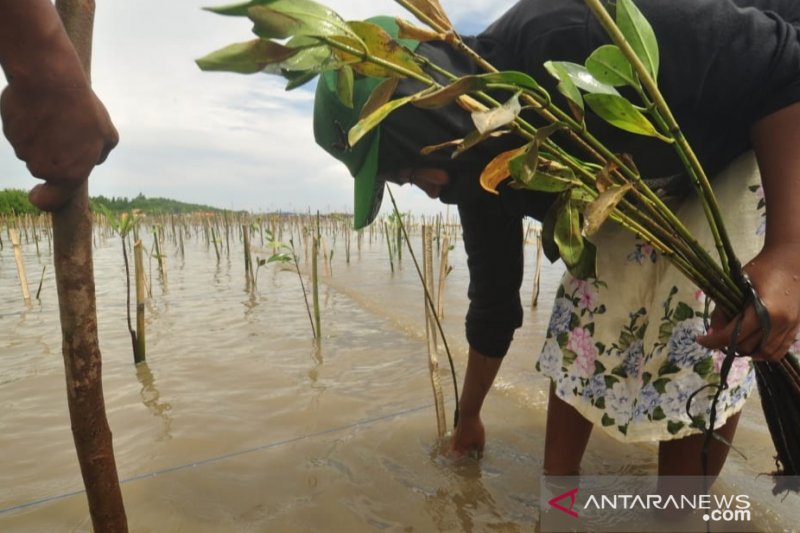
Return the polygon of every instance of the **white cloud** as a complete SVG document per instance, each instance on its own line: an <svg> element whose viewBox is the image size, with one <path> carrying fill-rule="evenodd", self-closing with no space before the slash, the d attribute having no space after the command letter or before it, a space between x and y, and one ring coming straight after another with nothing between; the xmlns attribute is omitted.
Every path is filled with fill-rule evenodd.
<svg viewBox="0 0 800 533"><path fill-rule="evenodd" d="M312 92L304 88L286 93L282 79L260 74L248 76L223 73L202 73L193 60L225 45L253 38L247 19L220 16L201 10L202 6L231 3L211 0L110 0L98 2L95 23L93 70L93 86L109 109L121 135L121 143L105 163L94 171L90 193L111 196L162 196L227 208L258 210L287 209L352 210L352 180L346 169L314 144L311 128ZM456 24L468 19L470 28L486 22L514 3L510 0L489 3L477 0L449 0L442 3ZM364 18L375 15L405 13L400 6L389 0L332 0L327 4L347 19ZM0 187L29 188L33 182L22 164L15 159L7 143L0 143ZM444 209L420 191L404 187L395 189L401 210L428 213Z"/></svg>

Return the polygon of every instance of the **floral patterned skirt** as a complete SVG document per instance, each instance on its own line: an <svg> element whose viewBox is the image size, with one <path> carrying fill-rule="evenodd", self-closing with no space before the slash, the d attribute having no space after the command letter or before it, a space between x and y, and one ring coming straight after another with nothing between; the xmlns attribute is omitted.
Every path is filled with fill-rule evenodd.
<svg viewBox="0 0 800 533"><path fill-rule="evenodd" d="M690 407L692 418L687 412L687 399L707 384L719 383L718 371L725 354L703 348L693 340L704 331L705 295L649 245L612 222L607 222L592 239L598 250L596 279L578 280L566 273L557 292L545 342L536 367L553 381L557 395L575 408L590 421L621 441L669 440L702 431L691 421L699 415L707 422L714 389L710 387L695 396ZM739 158L712 181L737 256L744 264L761 249L764 230L764 198L754 154L748 153ZM736 358L728 378L729 386L721 395L717 408L717 428L741 408L756 383L750 358ZM673 209L680 219L715 258L717 254L699 201L691 194Z"/></svg>

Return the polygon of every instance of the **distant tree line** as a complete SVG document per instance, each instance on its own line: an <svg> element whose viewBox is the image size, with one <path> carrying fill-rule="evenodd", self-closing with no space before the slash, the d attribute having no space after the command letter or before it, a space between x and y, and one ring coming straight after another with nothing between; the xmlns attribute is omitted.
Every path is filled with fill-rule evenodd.
<svg viewBox="0 0 800 533"><path fill-rule="evenodd" d="M0 190L0 215L14 215L33 214L40 213L38 209L32 205L28 199L28 193L23 190L9 189L7 190Z"/></svg>
<svg viewBox="0 0 800 533"><path fill-rule="evenodd" d="M108 198L102 195L90 198L90 205L93 210L97 210L97 205L102 205L113 212L120 212L134 210L139 210L146 213L169 213L178 214L198 212L222 212L223 210L206 205L186 203L160 197L148 198L141 194L131 199L124 197L114 197Z"/></svg>
<svg viewBox="0 0 800 533"><path fill-rule="evenodd" d="M137 210L147 213L172 213L177 214L197 212L219 212L224 211L213 207L197 204L186 203L164 198L147 198L142 193L131 199L124 197L114 197L108 198L102 195L90 198L90 208L94 211L99 211L99 205L103 205L112 212L119 212ZM29 202L26 191L13 189L0 190L0 215L11 215L36 214L41 212Z"/></svg>

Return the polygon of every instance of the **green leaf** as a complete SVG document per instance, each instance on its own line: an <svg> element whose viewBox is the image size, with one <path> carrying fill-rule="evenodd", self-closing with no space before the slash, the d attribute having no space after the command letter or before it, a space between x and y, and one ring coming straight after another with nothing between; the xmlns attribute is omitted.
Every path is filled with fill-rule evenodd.
<svg viewBox="0 0 800 533"><path fill-rule="evenodd" d="M634 133L658 138L667 142L672 142L669 138L662 136L645 116L629 102L621 96L605 94L586 94L585 101L594 112L609 123L623 130Z"/></svg>
<svg viewBox="0 0 800 533"><path fill-rule="evenodd" d="M615 424L615 422L613 418L609 417L609 415L605 413L604 412L601 422L604 427L610 426Z"/></svg>
<svg viewBox="0 0 800 533"><path fill-rule="evenodd" d="M584 115L584 108L583 97L572 79L565 68L562 62L547 61L544 65L548 72L559 81L557 89L567 100L573 114L578 121L582 122Z"/></svg>
<svg viewBox="0 0 800 533"><path fill-rule="evenodd" d="M369 115L359 120L348 132L348 143L353 146L365 135L377 126L393 111L406 104L414 98L413 95L389 101Z"/></svg>
<svg viewBox="0 0 800 533"><path fill-rule="evenodd" d="M666 418L666 414L664 412L662 406L658 406L653 410L652 419L656 421L662 420Z"/></svg>
<svg viewBox="0 0 800 533"><path fill-rule="evenodd" d="M313 70L309 70L307 71L284 71L282 74L289 82L284 90L289 91L299 87L314 79L319 73Z"/></svg>
<svg viewBox="0 0 800 533"><path fill-rule="evenodd" d="M579 258L576 264L568 267L570 274L576 278L586 280L584 279L596 278L596 261L597 251L596 246L590 241L584 238L583 243L583 247Z"/></svg>
<svg viewBox="0 0 800 533"><path fill-rule="evenodd" d="M566 201L560 202L560 207L557 213L554 231L554 238L559 250L559 254L564 262L568 267L577 265L584 247L584 240L581 234L580 227L580 214L578 209L574 202L568 196Z"/></svg>
<svg viewBox="0 0 800 533"><path fill-rule="evenodd" d="M292 262L293 258L290 254L282 253L274 254L267 259L266 263L279 262L284 263L288 262Z"/></svg>
<svg viewBox="0 0 800 533"><path fill-rule="evenodd" d="M541 232L542 238L542 247L544 254L548 260L552 263L556 262L559 258L559 251L554 236L556 216L558 209L558 202L554 202L547 211L543 220ZM558 297L563 297L563 287L560 287Z"/></svg>
<svg viewBox="0 0 800 533"><path fill-rule="evenodd" d="M234 43L196 60L196 63L201 70L208 71L223 71L247 74L259 72L271 64L280 63L298 53L300 49L292 48L264 39L257 39L240 43Z"/></svg>
<svg viewBox="0 0 800 533"><path fill-rule="evenodd" d="M552 160L538 159L535 170L530 169L526 164L525 153L509 161L509 169L511 173L517 180L518 185L525 189L544 192L560 192L568 190L581 184L576 178L572 169Z"/></svg>
<svg viewBox="0 0 800 533"><path fill-rule="evenodd" d="M257 0L251 3L246 12L247 16L254 22L253 32L262 37L275 38L281 39L299 35L323 38L337 37L341 39L345 39L348 44L362 50L364 45L350 27L347 22L334 11L323 5L310 0Z"/></svg>
<svg viewBox="0 0 800 533"><path fill-rule="evenodd" d="M563 74L566 75L573 85L589 93L610 94L619 95L618 91L612 86L602 82L597 79L582 65L570 62L550 62L558 67ZM548 69L550 73L560 80L561 78Z"/></svg>
<svg viewBox="0 0 800 533"><path fill-rule="evenodd" d="M616 22L620 30L638 57L643 63L654 80L657 79L659 67L659 55L658 44L652 27L632 0L619 0L617 5Z"/></svg>
<svg viewBox="0 0 800 533"><path fill-rule="evenodd" d="M615 45L605 45L596 49L589 57L586 61L586 68L593 77L600 82L613 86L618 86L629 85L634 87L639 85L639 81L635 76L632 68L629 62L620 49Z"/></svg>
<svg viewBox="0 0 800 533"><path fill-rule="evenodd" d="M425 75L415 58L414 54L395 40L381 27L373 23L362 21L352 21L348 23L352 33L357 36L363 47L362 51L366 52L371 56L395 65L419 75ZM401 76L396 71L369 61L363 61L361 57L357 57L337 49L334 53L345 60L352 61L354 70L366 76L379 77L393 77ZM345 44L349 44L349 36L333 36L333 40Z"/></svg>
<svg viewBox="0 0 800 533"><path fill-rule="evenodd" d="M352 109L353 105L354 74L353 69L347 66L344 66L336 71L336 95L340 102L347 107Z"/></svg>

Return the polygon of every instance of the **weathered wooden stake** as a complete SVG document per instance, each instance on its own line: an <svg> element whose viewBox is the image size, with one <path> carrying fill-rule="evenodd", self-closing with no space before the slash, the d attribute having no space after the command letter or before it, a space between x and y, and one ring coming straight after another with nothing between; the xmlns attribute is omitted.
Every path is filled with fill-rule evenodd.
<svg viewBox="0 0 800 533"><path fill-rule="evenodd" d="M534 277L534 283L532 299L532 307L537 307L540 290L540 282L542 262L542 241L541 230L537 229L535 232L536 254L536 261Z"/></svg>
<svg viewBox="0 0 800 533"><path fill-rule="evenodd" d="M146 360L145 307L146 297L144 267L143 262L143 245L141 240L136 240L134 244L134 261L136 296L136 331L134 347L134 362L137 364Z"/></svg>
<svg viewBox="0 0 800 533"><path fill-rule="evenodd" d="M313 236L312 243L312 296L314 312L316 341L319 343L321 342L321 317L319 299L318 263L320 234L319 233L319 214L317 211L316 226L316 230Z"/></svg>
<svg viewBox="0 0 800 533"><path fill-rule="evenodd" d="M11 241L16 263L19 280L23 297L24 303L29 306L31 305L31 299L24 263L23 255L21 249L20 237L17 229L9 229L9 237Z"/></svg>
<svg viewBox="0 0 800 533"><path fill-rule="evenodd" d="M97 334L97 319L92 257L92 225L88 201L88 184L84 183L73 195L69 203L53 215L53 238L55 273L57 285L68 403L73 437L86 491L93 527L96 532L127 532L127 521L122 499L113 451L112 436L106 417L102 384L102 363ZM56 0L56 6L89 77L93 21L95 4L94 0Z"/></svg>
<svg viewBox="0 0 800 533"><path fill-rule="evenodd" d="M248 288L254 288L255 286L254 270L252 264L252 260L250 246L250 234L247 225L241 225L244 245L244 255L245 273L246 283Z"/></svg>
<svg viewBox="0 0 800 533"><path fill-rule="evenodd" d="M444 399L439 372L439 367L437 351L436 329L431 302L429 300L433 293L432 240L432 228L428 225L422 225L423 251L423 262L424 284L423 292L424 300L426 333L428 352L428 360L429 372L433 391L437 424L437 433L440 438L444 437L447 429L446 416L444 408Z"/></svg>
<svg viewBox="0 0 800 533"><path fill-rule="evenodd" d="M449 252L449 237L446 233L441 239L440 248L440 260L439 277L437 293L437 315L440 321L444 318L444 296L447 276L449 272L449 266L448 262Z"/></svg>

